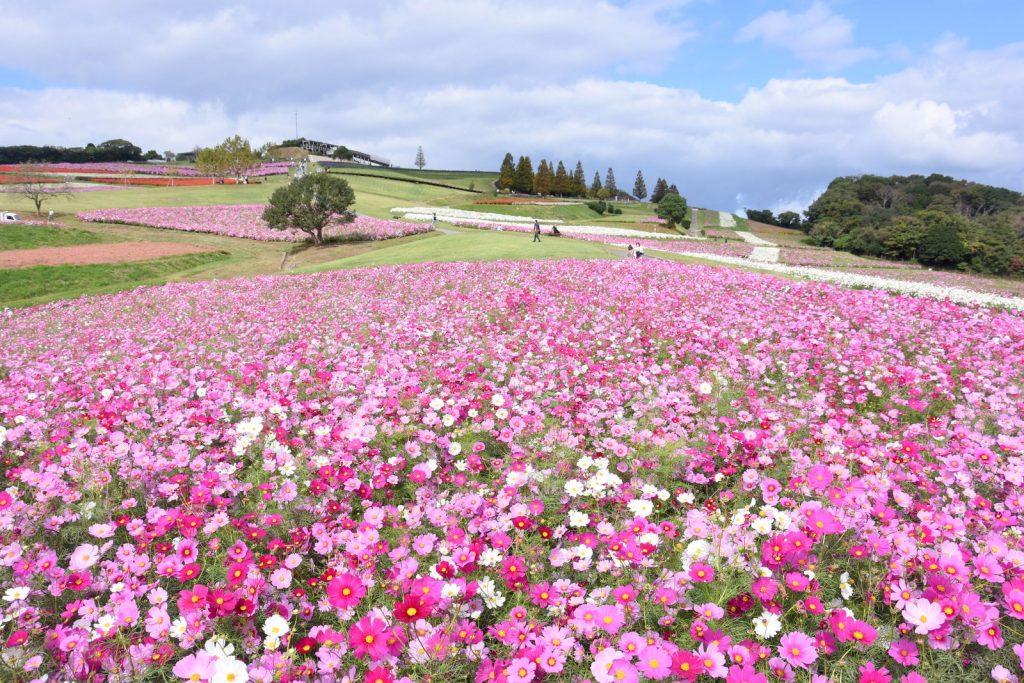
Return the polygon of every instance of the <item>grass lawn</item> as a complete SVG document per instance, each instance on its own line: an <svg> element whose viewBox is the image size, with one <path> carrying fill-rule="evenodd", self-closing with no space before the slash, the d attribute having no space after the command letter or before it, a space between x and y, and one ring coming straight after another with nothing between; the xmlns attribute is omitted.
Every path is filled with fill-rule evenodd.
<svg viewBox="0 0 1024 683"><path fill-rule="evenodd" d="M0 251L10 250L81 245L115 241L115 239L90 231L73 228L60 228L51 226L21 225L0 225Z"/></svg>
<svg viewBox="0 0 1024 683"><path fill-rule="evenodd" d="M427 262L477 261L574 258L584 259L603 258L617 258L604 244L561 238L544 238L541 243L532 243L532 235L525 233L502 233L486 231L435 236L409 244L399 245L309 267L299 268L293 272L313 272L369 266Z"/></svg>
<svg viewBox="0 0 1024 683"><path fill-rule="evenodd" d="M40 266L10 270L0 270L0 307L18 307L44 303L58 299L73 298L86 294L106 293L151 284L162 284L194 269L200 269L214 262L229 258L228 254L221 252L209 252L129 263L51 266Z"/></svg>

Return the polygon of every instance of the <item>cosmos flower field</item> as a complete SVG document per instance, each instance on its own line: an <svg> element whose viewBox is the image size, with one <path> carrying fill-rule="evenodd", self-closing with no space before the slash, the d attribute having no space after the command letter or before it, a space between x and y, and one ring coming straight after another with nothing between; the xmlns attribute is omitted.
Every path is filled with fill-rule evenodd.
<svg viewBox="0 0 1024 683"><path fill-rule="evenodd" d="M176 284L10 312L0 319L0 637L1 680L164 681L504 681L861 681L1016 680L1024 653L1024 562L1019 515L1024 507L1024 316L1016 312L675 263L619 260L429 264L296 276Z"/></svg>

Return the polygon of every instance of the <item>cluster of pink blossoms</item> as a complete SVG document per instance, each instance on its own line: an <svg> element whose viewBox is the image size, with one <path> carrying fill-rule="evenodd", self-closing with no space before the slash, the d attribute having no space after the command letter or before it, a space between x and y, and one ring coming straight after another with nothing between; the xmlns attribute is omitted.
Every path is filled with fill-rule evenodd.
<svg viewBox="0 0 1024 683"><path fill-rule="evenodd" d="M92 222L120 223L193 232L211 233L224 236L267 241L306 241L309 235L297 230L277 230L270 228L262 218L265 205L220 205L113 209L97 210L76 214L79 219ZM359 214L353 222L334 225L325 228L323 237L357 241L370 241L396 238L430 231L431 227L427 224L381 219Z"/></svg>
<svg viewBox="0 0 1024 683"><path fill-rule="evenodd" d="M920 683L962 677L1015 681L1024 655L1024 493L1024 316L1017 313L656 261L635 263L562 261L430 264L322 274L177 284L8 312L0 323L0 679L9 680L406 683L445 680L505 683L659 681Z"/></svg>

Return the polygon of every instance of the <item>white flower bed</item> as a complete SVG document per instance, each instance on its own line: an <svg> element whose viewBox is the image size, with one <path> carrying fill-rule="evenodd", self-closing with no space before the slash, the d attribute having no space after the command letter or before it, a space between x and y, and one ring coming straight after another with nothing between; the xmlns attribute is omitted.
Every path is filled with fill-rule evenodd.
<svg viewBox="0 0 1024 683"><path fill-rule="evenodd" d="M527 216L516 216L504 214L461 210L444 207L398 207L390 209L392 213L399 213L408 219L431 220L435 214L441 220L452 222L459 220L473 220L486 221L494 223L504 222L511 223L531 223L535 220L540 220ZM543 222L548 224L555 223L562 224L562 220L545 219Z"/></svg>
<svg viewBox="0 0 1024 683"><path fill-rule="evenodd" d="M775 243L763 239L750 232L744 231L735 231L735 234L748 243L761 246L776 246Z"/></svg>
<svg viewBox="0 0 1024 683"><path fill-rule="evenodd" d="M719 226L723 228L735 228L736 224L735 218L732 214L724 212L719 212Z"/></svg>
<svg viewBox="0 0 1024 683"><path fill-rule="evenodd" d="M779 247L772 247L756 246L753 250L749 258L750 260L760 262L773 263L777 263L779 259L780 251Z"/></svg>
<svg viewBox="0 0 1024 683"><path fill-rule="evenodd" d="M708 254L693 254L697 258L775 273L789 275L851 287L869 287L895 292L941 299L946 299L959 303L968 303L999 306L1016 309L1024 310L1024 299L1003 296L954 287L945 287L929 283L904 281L874 276L855 274L815 268L752 261L748 259Z"/></svg>

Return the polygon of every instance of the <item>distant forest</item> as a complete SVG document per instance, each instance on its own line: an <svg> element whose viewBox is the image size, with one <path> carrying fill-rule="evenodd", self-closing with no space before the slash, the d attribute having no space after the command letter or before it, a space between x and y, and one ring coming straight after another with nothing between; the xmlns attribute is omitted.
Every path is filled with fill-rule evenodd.
<svg viewBox="0 0 1024 683"><path fill-rule="evenodd" d="M926 177L921 175L884 177L870 175L838 178L832 181L825 192L809 206L803 219L791 211L774 218L769 211L747 210L751 219L799 229L806 233L810 243L864 255L899 260L915 260L924 265L1000 275L1024 276L1024 195L1014 191L934 174Z"/></svg>
<svg viewBox="0 0 1024 683"><path fill-rule="evenodd" d="M90 143L84 147L37 146L29 145L7 146L0 147L0 164L39 163L66 163L137 161L150 158L161 158L154 150L143 155L141 149L124 139L115 139L96 144Z"/></svg>

